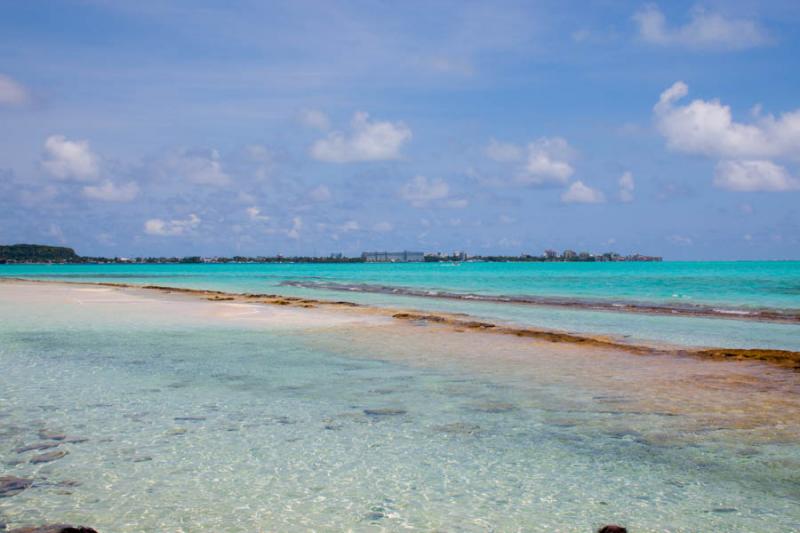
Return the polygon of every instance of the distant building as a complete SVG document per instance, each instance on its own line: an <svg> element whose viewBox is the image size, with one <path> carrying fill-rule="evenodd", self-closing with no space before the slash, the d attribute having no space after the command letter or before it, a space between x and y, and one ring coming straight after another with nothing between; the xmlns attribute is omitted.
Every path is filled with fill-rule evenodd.
<svg viewBox="0 0 800 533"><path fill-rule="evenodd" d="M339 253L331 253L329 257L331 258L329 259L334 259L338 260L343 258L343 254L341 252Z"/></svg>
<svg viewBox="0 0 800 533"><path fill-rule="evenodd" d="M563 259L568 260L574 260L577 256L576 252L568 249L563 252L562 257Z"/></svg>
<svg viewBox="0 0 800 533"><path fill-rule="evenodd" d="M452 256L455 261L466 261L468 257L466 252L462 251L455 251Z"/></svg>
<svg viewBox="0 0 800 533"><path fill-rule="evenodd" d="M362 257L365 262L421 262L425 261L424 252L401 251L403 252L363 252Z"/></svg>
<svg viewBox="0 0 800 533"><path fill-rule="evenodd" d="M550 259L555 259L559 256L558 255L557 251L550 249L548 249L544 251L545 258Z"/></svg>

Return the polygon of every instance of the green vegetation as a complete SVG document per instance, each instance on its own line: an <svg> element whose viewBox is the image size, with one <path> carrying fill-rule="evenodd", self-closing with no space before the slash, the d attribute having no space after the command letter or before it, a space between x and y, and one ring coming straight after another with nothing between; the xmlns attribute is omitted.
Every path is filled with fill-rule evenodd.
<svg viewBox="0 0 800 533"><path fill-rule="evenodd" d="M281 255L248 257L247 256L215 257L188 256L184 257L145 257L127 258L117 257L113 258L78 256L72 248L30 244L0 245L0 263L53 263L94 264L166 264L181 263L185 264L208 263L360 263L368 261L366 252L359 257L346 257L340 253L332 254L328 257L318 257L302 256L286 257ZM566 250L561 254L551 250L546 250L544 255L536 256L525 254L517 256L469 256L463 252L456 252L451 254L402 252L393 254L383 253L371 254L393 256L389 261L395 261L394 256L398 256L397 261L451 262L468 261L493 262L573 262L662 261L661 257L636 254L624 256L611 252L600 255ZM414 255L414 259L403 259L405 254Z"/></svg>
<svg viewBox="0 0 800 533"><path fill-rule="evenodd" d="M81 262L81 257L77 255L72 248L55 246L27 244L16 244L14 245L0 245L0 262L5 263L19 262L30 263L64 263Z"/></svg>

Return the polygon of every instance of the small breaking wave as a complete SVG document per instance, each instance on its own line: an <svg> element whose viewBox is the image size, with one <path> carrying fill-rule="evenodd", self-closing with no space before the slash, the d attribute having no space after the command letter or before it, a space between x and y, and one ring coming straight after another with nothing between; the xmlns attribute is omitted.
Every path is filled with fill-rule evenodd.
<svg viewBox="0 0 800 533"><path fill-rule="evenodd" d="M343 283L327 281L287 280L280 285L309 289L407 296L414 297L528 305L545 306L591 310L656 314L749 320L789 323L800 323L800 312L794 310L772 309L749 309L714 307L691 303L671 303L665 304L618 300L610 301L524 295L492 295L473 293L450 292L426 288L420 289L408 287L361 283Z"/></svg>

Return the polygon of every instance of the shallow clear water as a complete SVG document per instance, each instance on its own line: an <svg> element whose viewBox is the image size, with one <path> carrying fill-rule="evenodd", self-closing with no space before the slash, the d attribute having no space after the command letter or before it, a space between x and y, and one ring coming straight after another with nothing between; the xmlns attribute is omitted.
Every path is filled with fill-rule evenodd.
<svg viewBox="0 0 800 533"><path fill-rule="evenodd" d="M0 265L0 276L39 276L48 278L137 280L146 283L188 286L250 292L276 291L281 282L289 280L319 280L390 285L493 295L524 295L589 298L651 302L691 302L749 307L800 309L800 261L778 262L553 263L451 263L256 264L118 265Z"/></svg>
<svg viewBox="0 0 800 533"><path fill-rule="evenodd" d="M289 327L197 316L162 299L120 298L112 290L100 297L42 298L26 303L0 297L0 473L36 478L33 488L0 501L0 521L15 525L59 521L89 524L103 531L374 531L413 528L426 531L589 531L606 522L622 522L634 531L790 531L800 529L800 456L796 375L758 365L734 365L671 357L639 358L624 354L576 353L480 334L470 338L421 326L319 326ZM40 466L26 462L37 452L17 453L14 448L37 441L41 428L86 438L86 442L60 444L67 456Z"/></svg>
<svg viewBox="0 0 800 533"><path fill-rule="evenodd" d="M378 305L462 312L485 318L568 331L611 334L636 339L687 345L800 350L800 325L711 318L704 319L524 305L417 298L391 294L370 294L284 286L285 281L320 281L342 283L364 283L492 295L520 295L660 303L698 303L736 308L800 309L800 262L666 263L464 263L457 266L446 264L321 264L79 265L0 265L0 276L79 281L104 281L163 285L242 292L274 293L353 301Z"/></svg>

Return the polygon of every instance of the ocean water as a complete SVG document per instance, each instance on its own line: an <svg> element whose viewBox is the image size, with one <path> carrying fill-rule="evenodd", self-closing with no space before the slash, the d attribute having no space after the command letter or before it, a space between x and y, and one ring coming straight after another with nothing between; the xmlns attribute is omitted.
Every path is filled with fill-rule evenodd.
<svg viewBox="0 0 800 533"><path fill-rule="evenodd" d="M0 265L0 276L71 281L103 281L174 286L241 292L271 293L346 300L377 305L460 312L487 319L576 332L610 334L629 339L687 345L800 350L800 324L734 320L739 314L759 310L800 313L800 262L665 262L661 263L470 263L346 264L108 265ZM702 306L720 311L719 318L654 315L588 309L436 298L437 293L488 296L547 298L577 302L628 303L673 307ZM430 292L430 297L403 295L403 288ZM381 293L364 292L362 286L383 288Z"/></svg>
<svg viewBox="0 0 800 533"><path fill-rule="evenodd" d="M800 527L800 390L796 374L755 363L734 364L664 356L639 356L534 343L479 333L458 334L434 327L380 322L337 326L312 313L304 324L281 319L256 321L260 306L245 306L98 289L32 286L0 289L0 474L35 479L33 487L0 501L0 522L15 526L58 521L93 525L103 532L296 531L592 531L606 522L624 523L633 531L797 531ZM41 430L69 436L57 449L69 454L50 463L30 464L37 451L20 451L20 447L42 441Z"/></svg>

